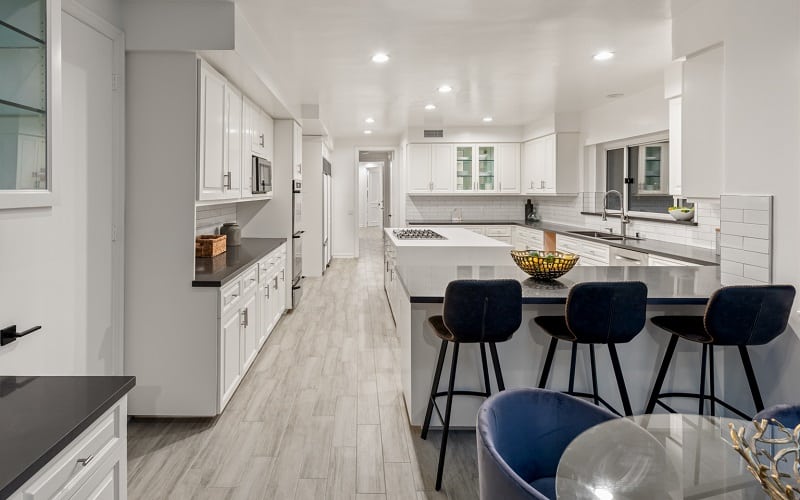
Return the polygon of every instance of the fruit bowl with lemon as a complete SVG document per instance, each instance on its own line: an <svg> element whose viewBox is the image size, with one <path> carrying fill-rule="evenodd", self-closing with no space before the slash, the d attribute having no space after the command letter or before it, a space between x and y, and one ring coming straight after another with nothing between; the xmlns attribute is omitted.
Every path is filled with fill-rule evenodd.
<svg viewBox="0 0 800 500"><path fill-rule="evenodd" d="M695 209L687 207L669 207L668 210L669 214L676 220L681 221L691 221L694 217Z"/></svg>
<svg viewBox="0 0 800 500"><path fill-rule="evenodd" d="M539 279L550 280L558 278L564 275L575 266L579 259L578 255L556 251L523 250L512 250L511 255L518 267L534 278Z"/></svg>

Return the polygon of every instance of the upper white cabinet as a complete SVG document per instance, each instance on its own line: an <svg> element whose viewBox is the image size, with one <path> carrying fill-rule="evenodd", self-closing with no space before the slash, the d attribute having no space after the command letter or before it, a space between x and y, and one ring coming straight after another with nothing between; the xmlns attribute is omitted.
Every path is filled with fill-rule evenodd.
<svg viewBox="0 0 800 500"><path fill-rule="evenodd" d="M407 185L408 193L413 194L449 193L453 191L453 165L452 161L454 148L452 144L408 144L407 151L408 168L407 173Z"/></svg>
<svg viewBox="0 0 800 500"><path fill-rule="evenodd" d="M228 181L227 169L225 120L226 82L224 78L206 64L201 61L199 71L199 96L200 100L199 115L198 199L203 200L223 199Z"/></svg>
<svg viewBox="0 0 800 500"><path fill-rule="evenodd" d="M497 193L515 194L520 192L520 151L519 144L409 144L407 152L407 188L409 194L452 194Z"/></svg>
<svg viewBox="0 0 800 500"><path fill-rule="evenodd" d="M303 142L302 137L302 129L297 122L293 122L293 156L294 160L293 167L293 180L302 180L303 166L302 161Z"/></svg>
<svg viewBox="0 0 800 500"><path fill-rule="evenodd" d="M273 161L274 142L273 137L274 124L272 118L248 99L234 86L204 61L198 61L199 94L198 119L199 124L197 181L198 185L197 200L202 201L247 199L254 198L270 198L272 193L252 195L253 179L253 155Z"/></svg>
<svg viewBox="0 0 800 500"><path fill-rule="evenodd" d="M558 133L535 139L524 143L522 165L522 190L524 194L551 194L578 193L578 168L579 138L577 133Z"/></svg>

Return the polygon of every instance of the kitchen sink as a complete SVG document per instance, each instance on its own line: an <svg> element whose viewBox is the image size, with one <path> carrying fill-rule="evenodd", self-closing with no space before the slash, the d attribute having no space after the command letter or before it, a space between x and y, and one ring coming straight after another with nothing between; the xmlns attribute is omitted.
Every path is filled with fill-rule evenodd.
<svg viewBox="0 0 800 500"><path fill-rule="evenodd" d="M606 240L620 241L626 238L622 236L615 234L605 232L591 231L569 231L570 234L574 234L578 235Z"/></svg>

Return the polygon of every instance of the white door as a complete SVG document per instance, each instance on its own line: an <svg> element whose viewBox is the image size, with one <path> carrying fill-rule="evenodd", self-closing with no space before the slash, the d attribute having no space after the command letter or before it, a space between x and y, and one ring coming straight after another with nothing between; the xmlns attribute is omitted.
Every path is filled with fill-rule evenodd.
<svg viewBox="0 0 800 500"><path fill-rule="evenodd" d="M90 375L121 373L121 362L114 356L122 350L121 331L115 331L114 310L119 293L116 287L114 267L120 258L114 246L122 243L113 241L115 176L112 166L114 162L114 94L111 83L111 76L114 72L113 41L70 15L64 14L62 55L63 65L63 97L64 129L63 152L64 170L83 186L78 190L86 194L77 198L76 217L85 218L85 225L78 224L80 246L85 247L75 254L82 257L75 263L75 294L86 298L76 302L86 306L74 311L77 330L86 332L86 342L74 342L75 358L79 365L85 363L83 373Z"/></svg>
<svg viewBox="0 0 800 500"><path fill-rule="evenodd" d="M367 169L367 226L372 227L381 226L383 219L383 192L382 171L382 167L373 167Z"/></svg>

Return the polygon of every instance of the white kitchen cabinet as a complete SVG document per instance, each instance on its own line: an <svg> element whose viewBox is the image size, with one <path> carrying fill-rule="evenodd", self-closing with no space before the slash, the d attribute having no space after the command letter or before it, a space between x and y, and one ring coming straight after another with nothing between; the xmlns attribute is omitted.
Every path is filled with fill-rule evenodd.
<svg viewBox="0 0 800 500"><path fill-rule="evenodd" d="M124 396L70 443L15 492L10 496L10 500L20 500L71 499L75 500L92 499L103 499L126 500L127 493L127 396ZM85 464L78 466L78 459L88 459Z"/></svg>
<svg viewBox="0 0 800 500"><path fill-rule="evenodd" d="M579 137L577 133L557 133L535 139L524 143L522 162L522 189L524 193L533 195L537 194L546 195L578 193L578 173Z"/></svg>
<svg viewBox="0 0 800 500"><path fill-rule="evenodd" d="M698 266L698 264L693 263L661 256L650 254L648 258L648 266Z"/></svg>
<svg viewBox="0 0 800 500"><path fill-rule="evenodd" d="M453 191L453 165L452 160L454 148L452 144L409 144L407 148L408 167L407 172L407 189L409 194L436 194L449 193Z"/></svg>
<svg viewBox="0 0 800 500"><path fill-rule="evenodd" d="M575 254L581 256L581 260L584 261L584 265L609 265L610 250L609 246L604 244L580 239L558 234L556 237L556 242L557 250L562 252Z"/></svg>
<svg viewBox="0 0 800 500"><path fill-rule="evenodd" d="M520 159L520 145L515 143L497 144L497 168L498 184L497 191L506 194L516 194L520 193L521 168Z"/></svg>
<svg viewBox="0 0 800 500"><path fill-rule="evenodd" d="M223 199L225 195L225 189L228 182L226 163L226 142L225 119L226 82L223 77L204 62L199 62L199 144L198 167L198 200L208 200Z"/></svg>
<svg viewBox="0 0 800 500"><path fill-rule="evenodd" d="M225 139L226 159L224 166L227 171L227 187L224 192L224 199L236 199L242 197L243 157L242 120L243 116L243 96L234 88L226 83L225 90Z"/></svg>
<svg viewBox="0 0 800 500"><path fill-rule="evenodd" d="M302 157L303 159L303 142L302 129L297 122L293 122L293 129L292 133L293 139L293 156L294 160L293 175L293 180L302 180L303 166Z"/></svg>
<svg viewBox="0 0 800 500"><path fill-rule="evenodd" d="M676 97L669 100L669 194L676 196L682 196L682 130L681 126L682 106L682 97Z"/></svg>
<svg viewBox="0 0 800 500"><path fill-rule="evenodd" d="M254 290L250 295L244 298L241 311L242 317L242 332L241 337L243 340L241 347L241 357L244 366L243 373L251 364L257 355L259 346L258 342L259 338L258 332L260 328L257 313L257 295Z"/></svg>
<svg viewBox="0 0 800 500"><path fill-rule="evenodd" d="M238 386L242 375L241 345L242 341L241 335L242 315L240 310L236 309L222 320L220 341L219 398L219 414L223 410Z"/></svg>
<svg viewBox="0 0 800 500"><path fill-rule="evenodd" d="M514 226L512 234L512 244L516 250L544 250L544 233L539 230L529 228L525 228L520 226Z"/></svg>

